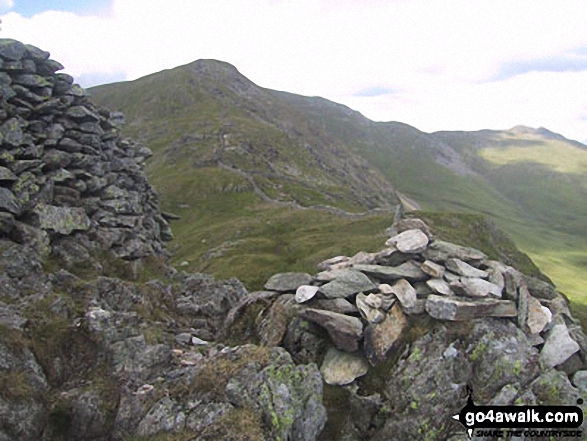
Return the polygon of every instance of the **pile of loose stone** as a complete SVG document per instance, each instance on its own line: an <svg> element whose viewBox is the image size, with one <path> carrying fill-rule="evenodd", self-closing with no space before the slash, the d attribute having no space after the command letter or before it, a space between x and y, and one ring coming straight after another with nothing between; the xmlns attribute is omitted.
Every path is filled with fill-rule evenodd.
<svg viewBox="0 0 587 441"><path fill-rule="evenodd" d="M147 148L119 137L119 129L123 119L121 115L95 106L89 101L84 90L66 73L55 73L64 67L49 57L50 53L11 39L0 39L0 234L22 244L27 243L46 255L64 236L77 235L86 248L111 249L121 258L132 259L165 252L162 242L171 238L170 228L159 210L157 195L142 172L142 162L152 154Z"/></svg>
<svg viewBox="0 0 587 441"><path fill-rule="evenodd" d="M540 360L543 366L552 368L561 365L581 349L579 345L571 336L566 321L572 321L565 298L549 284L538 279L524 275L512 267L490 259L481 251L438 240L433 240L427 225L419 219L403 219L395 226L395 235L386 242L387 249L377 253L361 252L352 257L339 256L319 263L319 273L313 276L303 273L283 273L272 276L265 285L266 290L279 293L280 297L291 296L299 316L325 329L334 345L327 353L321 369L326 382L332 384L347 384L368 371L368 362L373 365L383 362L400 344L410 321L420 320L423 314L442 321L464 321L494 317L512 321L525 333L532 346L541 347ZM583 368L581 362L575 370Z"/></svg>

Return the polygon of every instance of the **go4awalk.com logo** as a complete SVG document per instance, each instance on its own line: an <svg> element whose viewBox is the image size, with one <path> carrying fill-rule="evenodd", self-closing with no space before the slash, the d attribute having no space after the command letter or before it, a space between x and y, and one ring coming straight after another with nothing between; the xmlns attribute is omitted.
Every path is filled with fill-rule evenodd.
<svg viewBox="0 0 587 441"><path fill-rule="evenodd" d="M538 437L555 438L564 437L582 439L582 432L579 428L583 421L583 410L577 406L475 406L470 394L466 406L457 414L452 417L461 423L467 430L469 437L476 436L504 437L519 436L529 437L533 439ZM577 404L583 404L580 399Z"/></svg>

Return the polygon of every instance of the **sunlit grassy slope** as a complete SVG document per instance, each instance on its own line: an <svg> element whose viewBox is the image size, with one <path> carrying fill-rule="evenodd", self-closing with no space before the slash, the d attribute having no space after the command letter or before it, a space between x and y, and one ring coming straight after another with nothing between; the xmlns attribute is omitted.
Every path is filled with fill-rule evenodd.
<svg viewBox="0 0 587 441"><path fill-rule="evenodd" d="M543 129L515 128L508 131L449 132L425 133L401 122L375 123L348 108L317 97L306 97L259 88L226 63L211 61L187 65L130 82L102 86L91 90L97 103L125 113L128 123L123 132L147 144L156 153L147 166L151 181L161 193L164 209L181 214L182 220L174 222L174 264L188 262L189 268L209 271L224 277L235 275L255 289L273 272L295 269L313 271L314 263L337 254L351 254L360 250L373 251L382 247L383 229L392 222L390 212L356 220L313 209L293 209L282 204L293 201L301 206L328 205L358 213L381 205L390 208L397 202L394 187L430 210L488 214L573 300L587 304L587 293L583 286L587 278L587 188L585 168L587 153L584 146ZM462 222L448 236L456 240L465 227ZM266 202L267 197L281 203Z"/></svg>

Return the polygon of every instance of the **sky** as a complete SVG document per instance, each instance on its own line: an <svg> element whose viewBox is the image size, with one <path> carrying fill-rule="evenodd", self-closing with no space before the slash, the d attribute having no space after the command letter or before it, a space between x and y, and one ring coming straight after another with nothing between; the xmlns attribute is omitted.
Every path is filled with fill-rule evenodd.
<svg viewBox="0 0 587 441"><path fill-rule="evenodd" d="M244 75L262 87L325 98L342 103L377 121L401 121L427 132L449 130L507 129L517 125L543 127L587 144L587 6L584 0L242 0L0 0L1 38L13 38L48 50L83 87L136 78L206 57L232 63Z"/></svg>

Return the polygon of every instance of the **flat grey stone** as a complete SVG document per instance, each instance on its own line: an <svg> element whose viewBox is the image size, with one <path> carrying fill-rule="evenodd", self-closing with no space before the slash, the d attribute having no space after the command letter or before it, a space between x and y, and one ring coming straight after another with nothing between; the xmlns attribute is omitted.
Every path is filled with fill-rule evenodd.
<svg viewBox="0 0 587 441"><path fill-rule="evenodd" d="M74 231L82 231L90 229L90 221L85 212L84 209L75 207L59 207L40 203L32 211L34 218L34 226L44 230L51 230L64 235L70 234Z"/></svg>
<svg viewBox="0 0 587 441"><path fill-rule="evenodd" d="M391 267L379 265L355 265L353 269L360 271L383 282L395 281L403 278L412 281L425 281L428 277L420 268L420 267L411 261L408 261L396 267Z"/></svg>
<svg viewBox="0 0 587 441"><path fill-rule="evenodd" d="M384 320L385 314L376 307L370 302L367 301L367 296L359 292L356 297L356 306L360 313L363 318L370 323L378 323ZM379 306L381 303L379 301Z"/></svg>
<svg viewBox="0 0 587 441"><path fill-rule="evenodd" d="M408 281L404 279L400 279L396 284L391 287L391 291L399 301L403 308L413 308L415 305L417 299L417 295L416 291Z"/></svg>
<svg viewBox="0 0 587 441"><path fill-rule="evenodd" d="M458 275L466 277L485 278L489 277L487 271L480 270L459 259L455 258L449 258L445 264L447 269Z"/></svg>
<svg viewBox="0 0 587 441"><path fill-rule="evenodd" d="M552 319L552 313L547 307L542 305L537 299L532 296L530 296L528 303L528 315L526 325L528 329L531 334L538 334L543 331Z"/></svg>
<svg viewBox="0 0 587 441"><path fill-rule="evenodd" d="M422 271L434 278L439 279L441 279L444 275L445 271L445 267L428 260L424 261L421 266Z"/></svg>
<svg viewBox="0 0 587 441"><path fill-rule="evenodd" d="M340 386L352 383L356 379L368 373L369 365L365 359L359 354L353 354L342 351L330 346L325 356L320 371L324 380L327 384Z"/></svg>
<svg viewBox="0 0 587 441"><path fill-rule="evenodd" d="M450 288L458 295L470 297L486 297L491 296L497 298L501 298L501 289L497 286L485 280L478 278L461 277L458 281L450 283Z"/></svg>
<svg viewBox="0 0 587 441"><path fill-rule="evenodd" d="M400 252L407 253L419 253L425 250L429 242L428 236L418 229L409 229L389 239L386 243L387 246L395 246Z"/></svg>
<svg viewBox="0 0 587 441"><path fill-rule="evenodd" d="M308 308L300 312L300 316L317 324L326 329L334 344L338 348L347 352L355 352L359 347L359 343L363 334L363 324L359 318L349 316L329 311Z"/></svg>
<svg viewBox="0 0 587 441"><path fill-rule="evenodd" d="M447 242L436 240L429 244L426 250L422 254L427 259L436 262L444 262L450 258L457 258L466 262L486 260L487 256L480 251L472 248L461 246Z"/></svg>
<svg viewBox="0 0 587 441"><path fill-rule="evenodd" d="M399 347L400 342L404 332L407 327L407 320L399 304L395 304L388 313L382 322L375 324L371 324L365 329L364 342L364 350L368 360L373 365L383 362L391 351Z"/></svg>
<svg viewBox="0 0 587 441"><path fill-rule="evenodd" d="M313 303L313 307L317 309L322 309L342 314L353 314L357 312L357 308L347 300L343 298L337 298L335 299L323 299L317 300Z"/></svg>
<svg viewBox="0 0 587 441"><path fill-rule="evenodd" d="M375 290L376 286L369 278L359 271L354 270L342 270L334 280L320 287L319 291L329 298L346 298L361 292L367 292Z"/></svg>
<svg viewBox="0 0 587 441"><path fill-rule="evenodd" d="M546 366L551 368L562 364L580 349L578 343L572 339L565 324L561 323L554 326L548 334L544 345L540 354L540 361Z"/></svg>
<svg viewBox="0 0 587 441"><path fill-rule="evenodd" d="M319 289L319 287L315 286L307 285L303 285L298 287L295 294L295 299L297 303L303 303L311 299L315 296Z"/></svg>
<svg viewBox="0 0 587 441"><path fill-rule="evenodd" d="M309 274L305 273L287 272L289 273L279 273L272 276L264 286L265 290L281 292L295 292L299 286L311 284L312 278Z"/></svg>
<svg viewBox="0 0 587 441"><path fill-rule="evenodd" d="M451 289L448 283L442 279L431 279L426 281L426 285L432 289L432 291L438 294L450 296L454 295L454 293Z"/></svg>
<svg viewBox="0 0 587 441"><path fill-rule="evenodd" d="M21 207L18 201L13 193L8 189L0 186L0 211L5 211L16 215L20 214Z"/></svg>
<svg viewBox="0 0 587 441"><path fill-rule="evenodd" d="M516 304L511 301L491 299L483 299L467 301L458 300L454 298L436 295L430 295L426 300L425 308L429 315L439 320L460 321L464 321L484 317L513 317L517 316Z"/></svg>
<svg viewBox="0 0 587 441"><path fill-rule="evenodd" d="M321 271L325 271L329 269L333 265L339 264L342 263L346 263L349 259L349 257L345 256L336 256L334 257L321 262L317 265L318 270Z"/></svg>

